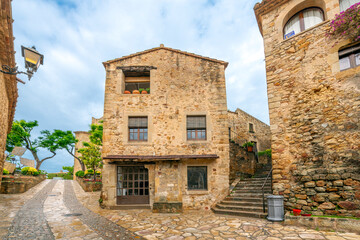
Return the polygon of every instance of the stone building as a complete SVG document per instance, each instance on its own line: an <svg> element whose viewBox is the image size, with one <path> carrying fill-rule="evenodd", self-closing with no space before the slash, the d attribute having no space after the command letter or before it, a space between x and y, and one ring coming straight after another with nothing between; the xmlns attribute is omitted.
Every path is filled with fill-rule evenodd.
<svg viewBox="0 0 360 240"><path fill-rule="evenodd" d="M18 95L17 88L17 83L15 75L11 75L5 74L0 72L0 141L0 180L1 180L3 171L3 167L5 160L5 154L4 156L7 134L11 131L12 122L14 117L16 104ZM14 44L14 39L12 29L12 21L11 0L0 0L0 67L6 65L11 67L15 67Z"/></svg>
<svg viewBox="0 0 360 240"><path fill-rule="evenodd" d="M254 150L255 152L267 150L271 147L270 141L271 135L270 130L270 126L264 123L258 119L240 109L236 109L236 112L228 111L229 136L229 138L240 144L247 142L254 142Z"/></svg>
<svg viewBox="0 0 360 240"><path fill-rule="evenodd" d="M348 40L337 40L327 38L325 34L331 20L341 11L345 10L357 1L349 0L265 0L255 5L254 9L260 30L264 40L271 131L272 135L273 193L284 195L286 209L298 208L311 211L316 214L339 215L351 215L360 216L360 157L359 153L360 103L360 77L359 42L353 44Z"/></svg>
<svg viewBox="0 0 360 240"><path fill-rule="evenodd" d="M102 152L104 164L103 169L103 187L101 197L106 208L120 208L130 204L138 207L151 207L154 212L178 212L184 209L209 209L212 204L226 196L229 188L229 145L225 80L224 70L229 65L225 62L170 48L161 46L103 63L106 70L103 147ZM148 94L134 94L138 91L146 89Z"/></svg>

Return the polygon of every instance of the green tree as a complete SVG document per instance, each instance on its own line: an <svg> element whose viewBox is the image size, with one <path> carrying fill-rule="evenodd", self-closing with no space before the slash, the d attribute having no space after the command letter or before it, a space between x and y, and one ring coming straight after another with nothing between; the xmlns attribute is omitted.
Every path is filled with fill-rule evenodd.
<svg viewBox="0 0 360 240"><path fill-rule="evenodd" d="M81 154L80 158L84 163L87 168L87 169L91 169L95 172L97 168L102 167L101 149L100 148L99 146L93 143L88 143L84 142L84 145L85 147L78 150Z"/></svg>
<svg viewBox="0 0 360 240"><path fill-rule="evenodd" d="M54 130L54 135L56 135L58 143L60 147L60 148L65 150L78 161L81 167L82 171L85 171L85 166L81 158L77 157L74 152L75 146L75 145L78 141L78 139L76 139L73 133L73 132L70 131Z"/></svg>
<svg viewBox="0 0 360 240"><path fill-rule="evenodd" d="M103 125L101 124L91 124L89 134L90 132L90 142L97 145L102 146L103 130Z"/></svg>
<svg viewBox="0 0 360 240"><path fill-rule="evenodd" d="M62 168L63 170L67 170L69 173L69 175L73 175L74 170L74 166L63 166Z"/></svg>

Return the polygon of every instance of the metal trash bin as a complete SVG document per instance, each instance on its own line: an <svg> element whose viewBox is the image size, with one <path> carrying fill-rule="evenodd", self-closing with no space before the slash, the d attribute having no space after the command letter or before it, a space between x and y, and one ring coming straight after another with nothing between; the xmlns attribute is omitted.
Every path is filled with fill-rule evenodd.
<svg viewBox="0 0 360 240"><path fill-rule="evenodd" d="M284 205L283 196L277 195L270 195L267 197L268 209L268 215L267 219L270 221L284 221Z"/></svg>

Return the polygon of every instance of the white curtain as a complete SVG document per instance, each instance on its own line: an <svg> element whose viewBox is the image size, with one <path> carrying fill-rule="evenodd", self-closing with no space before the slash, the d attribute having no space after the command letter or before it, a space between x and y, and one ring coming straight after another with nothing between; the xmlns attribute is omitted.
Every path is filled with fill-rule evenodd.
<svg viewBox="0 0 360 240"><path fill-rule="evenodd" d="M350 66L350 61L349 57L346 57L342 58L339 60L340 70L344 70L350 68L351 64Z"/></svg>
<svg viewBox="0 0 360 240"><path fill-rule="evenodd" d="M298 13L297 15L296 15L289 20L285 26L284 31L284 37L287 34L292 32L293 30L295 35L296 34L300 32L301 32L300 26L299 15Z"/></svg>
<svg viewBox="0 0 360 240"><path fill-rule="evenodd" d="M340 0L340 11L344 11L356 3L360 2L359 0Z"/></svg>
<svg viewBox="0 0 360 240"><path fill-rule="evenodd" d="M307 9L309 10L305 10L303 14L304 18L305 30L322 22L324 19L322 11L319 9Z"/></svg>

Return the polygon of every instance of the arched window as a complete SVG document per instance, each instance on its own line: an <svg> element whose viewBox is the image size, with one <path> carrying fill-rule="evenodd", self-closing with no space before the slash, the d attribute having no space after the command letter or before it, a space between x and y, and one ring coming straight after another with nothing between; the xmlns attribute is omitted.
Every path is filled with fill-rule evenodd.
<svg viewBox="0 0 360 240"><path fill-rule="evenodd" d="M303 10L299 12L289 19L289 21L285 24L284 31L284 39L290 38L291 37L307 29L324 21L324 14L322 10L320 8L312 7L313 8L308 8Z"/></svg>
<svg viewBox="0 0 360 240"><path fill-rule="evenodd" d="M341 0L339 1L340 5L340 10L341 12L347 10L350 6L354 5L354 4L359 2L359 0Z"/></svg>

